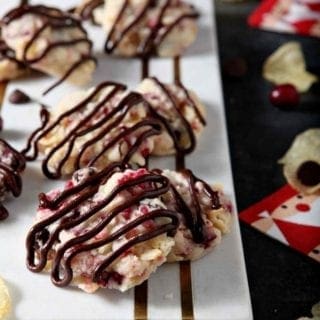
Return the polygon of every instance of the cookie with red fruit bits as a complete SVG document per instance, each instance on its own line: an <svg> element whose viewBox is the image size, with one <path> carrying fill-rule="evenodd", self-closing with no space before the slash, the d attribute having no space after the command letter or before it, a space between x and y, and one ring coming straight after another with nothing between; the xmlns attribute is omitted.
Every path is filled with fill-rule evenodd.
<svg viewBox="0 0 320 320"><path fill-rule="evenodd" d="M165 57L175 57L181 55L195 40L198 32L197 21L199 14L193 6L183 1L177 0L108 0L105 4L105 13L103 17L103 27L107 34L107 40L105 46L105 52L127 57L136 56L146 56L155 55Z"/></svg>
<svg viewBox="0 0 320 320"><path fill-rule="evenodd" d="M100 287L125 291L144 282L161 265L167 261L167 257L175 243L173 237L178 225L178 219L175 211L167 209L159 197L169 191L169 182L164 176L149 172L145 169L132 170L128 169L124 170L119 166L115 164L98 173L95 168L84 168L74 174L72 180L67 182L62 190L54 190L46 194L40 195L40 202L35 223L27 236L27 264L30 271L39 272L45 269L51 273L52 282L58 286L75 285L87 292L94 292Z"/></svg>

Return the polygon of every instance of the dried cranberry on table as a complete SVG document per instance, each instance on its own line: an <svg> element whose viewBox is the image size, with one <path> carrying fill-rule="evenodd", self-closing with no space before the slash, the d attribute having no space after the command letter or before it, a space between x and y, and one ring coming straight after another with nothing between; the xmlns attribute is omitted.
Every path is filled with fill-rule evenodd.
<svg viewBox="0 0 320 320"><path fill-rule="evenodd" d="M269 95L269 99L272 104L277 107L282 108L294 108L298 106L300 101L300 96L297 90L293 85L289 84L284 84L280 85L274 86Z"/></svg>

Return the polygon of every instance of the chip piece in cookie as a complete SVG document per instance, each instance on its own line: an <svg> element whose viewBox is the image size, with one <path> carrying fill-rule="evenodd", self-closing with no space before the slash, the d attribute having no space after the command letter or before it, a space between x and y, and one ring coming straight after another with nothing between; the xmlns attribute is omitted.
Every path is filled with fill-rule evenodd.
<svg viewBox="0 0 320 320"><path fill-rule="evenodd" d="M137 56L156 55L160 56L173 57L181 55L194 41L196 37L198 28L196 22L198 14L194 7L182 1L172 0L107 0L105 6L105 14L103 20L104 28L107 34L107 39L105 49L107 53L112 53L123 56Z"/></svg>
<svg viewBox="0 0 320 320"><path fill-rule="evenodd" d="M290 148L282 159L280 159L279 163L283 164L283 171L286 178L292 186L301 192L307 194L320 193L320 128L313 128L315 129L310 129L298 135L293 142Z"/></svg>

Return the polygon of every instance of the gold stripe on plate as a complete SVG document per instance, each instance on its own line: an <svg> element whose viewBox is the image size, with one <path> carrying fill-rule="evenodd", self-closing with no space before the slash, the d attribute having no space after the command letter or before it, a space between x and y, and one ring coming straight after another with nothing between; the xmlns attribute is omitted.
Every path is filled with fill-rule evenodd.
<svg viewBox="0 0 320 320"><path fill-rule="evenodd" d="M144 281L140 286L135 287L134 294L134 320L147 320L147 309L148 285L148 281Z"/></svg>
<svg viewBox="0 0 320 320"><path fill-rule="evenodd" d="M8 82L6 81L2 82L0 82L0 107L1 109L2 105L4 99L6 88L8 84Z"/></svg>
<svg viewBox="0 0 320 320"><path fill-rule="evenodd" d="M175 56L173 62L174 66L173 64L174 76L174 83L176 83L176 84L181 82L181 73L180 62L180 58L178 55L176 58Z"/></svg>
<svg viewBox="0 0 320 320"><path fill-rule="evenodd" d="M184 262L180 262L180 282L181 298L181 302L182 320L194 320L193 300L192 287L191 272L191 268L190 261L182 261Z"/></svg>

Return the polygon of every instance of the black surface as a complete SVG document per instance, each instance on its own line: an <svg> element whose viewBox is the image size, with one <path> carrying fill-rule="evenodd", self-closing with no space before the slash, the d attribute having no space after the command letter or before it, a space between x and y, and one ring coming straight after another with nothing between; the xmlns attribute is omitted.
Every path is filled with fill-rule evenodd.
<svg viewBox="0 0 320 320"><path fill-rule="evenodd" d="M320 70L320 41L316 39L255 30L248 27L246 23L246 17L258 3L253 1L236 4L217 2L217 22L220 57L222 64L230 58L241 57L245 59L248 65L248 72L243 77L235 79L223 74L223 84L235 186L239 212L286 184L281 169L277 162L289 147L295 135L311 127L320 127L320 88L316 86L308 93L303 95L299 108L293 111L285 111L273 107L268 100L268 95L271 85L261 78L261 70L263 62L274 50L287 41L294 40L301 42L309 68L316 72ZM320 300L320 265L312 260L243 224L241 229L254 316L257 320L289 320L310 315L311 306Z"/></svg>

